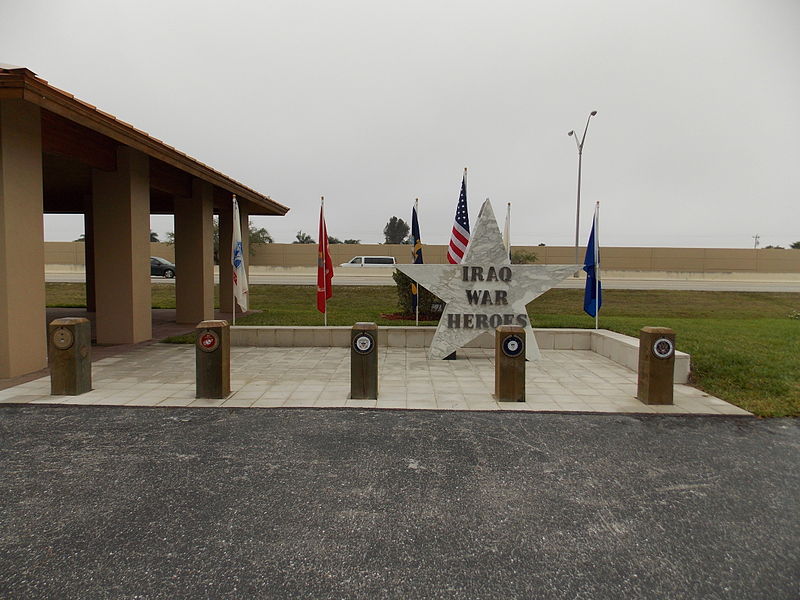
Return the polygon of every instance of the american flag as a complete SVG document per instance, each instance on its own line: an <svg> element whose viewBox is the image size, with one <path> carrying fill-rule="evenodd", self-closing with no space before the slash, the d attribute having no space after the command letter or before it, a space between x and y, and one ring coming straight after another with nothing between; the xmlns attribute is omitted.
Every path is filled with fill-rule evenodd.
<svg viewBox="0 0 800 600"><path fill-rule="evenodd" d="M466 179L466 169L465 169L456 213L447 255L448 261L452 264L460 264L462 260L470 239L470 230L467 206Z"/></svg>

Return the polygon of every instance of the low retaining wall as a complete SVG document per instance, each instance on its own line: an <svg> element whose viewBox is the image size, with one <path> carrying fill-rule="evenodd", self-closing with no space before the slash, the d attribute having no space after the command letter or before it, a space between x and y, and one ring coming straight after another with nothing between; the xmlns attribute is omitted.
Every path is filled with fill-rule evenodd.
<svg viewBox="0 0 800 600"><path fill-rule="evenodd" d="M638 368L639 339L606 330L555 328L551 329L534 329L537 343L542 350L591 350L635 372ZM268 347L349 347L352 327L286 327L236 326L231 328L231 346ZM431 344L436 328L428 326L418 327L382 327L378 329L378 344L387 347L427 348ZM675 351L674 383L688 383L690 369L690 354ZM488 332L481 335L464 347L470 348L494 348L494 336Z"/></svg>

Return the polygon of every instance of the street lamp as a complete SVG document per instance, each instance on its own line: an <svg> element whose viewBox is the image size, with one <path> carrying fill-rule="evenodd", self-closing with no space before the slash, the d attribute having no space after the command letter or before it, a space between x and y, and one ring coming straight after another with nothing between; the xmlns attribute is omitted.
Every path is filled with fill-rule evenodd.
<svg viewBox="0 0 800 600"><path fill-rule="evenodd" d="M583 134L579 143L578 137L574 130L568 131L568 136L574 137L578 151L578 172L577 195L576 225L575 240L575 263L579 265L579 233L580 211L581 178L582 160L582 153L585 140L588 129L590 119L597 114L596 109L589 114Z"/></svg>

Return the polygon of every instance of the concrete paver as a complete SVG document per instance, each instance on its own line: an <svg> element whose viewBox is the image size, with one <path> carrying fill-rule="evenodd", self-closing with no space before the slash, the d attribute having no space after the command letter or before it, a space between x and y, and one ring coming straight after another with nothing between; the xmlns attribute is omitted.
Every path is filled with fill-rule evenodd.
<svg viewBox="0 0 800 600"><path fill-rule="evenodd" d="M675 385L673 406L648 406L635 399L637 382L635 373L591 351L544 350L540 361L528 363L526 370L526 403L499 403L494 400L494 349L463 349L456 361L430 361L422 348L379 348L379 396L377 401L355 401L348 398L350 386L350 351L346 348L274 348L234 347L231 351L231 397L217 401L195 400L194 345L153 344L133 348L124 355L100 359L93 364L93 391L76 397L49 395L50 381L45 377L0 391L0 403L150 406L235 407L271 408L278 407L331 407L413 409L525 411L548 411L622 413L746 415L750 413L687 385Z"/></svg>

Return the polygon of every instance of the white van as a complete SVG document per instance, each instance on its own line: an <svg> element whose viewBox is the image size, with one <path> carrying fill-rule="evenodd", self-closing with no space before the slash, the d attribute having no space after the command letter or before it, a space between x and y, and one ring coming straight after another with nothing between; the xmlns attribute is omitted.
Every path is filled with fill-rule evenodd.
<svg viewBox="0 0 800 600"><path fill-rule="evenodd" d="M396 263L394 256L356 256L349 261L341 264L340 267L393 267Z"/></svg>

